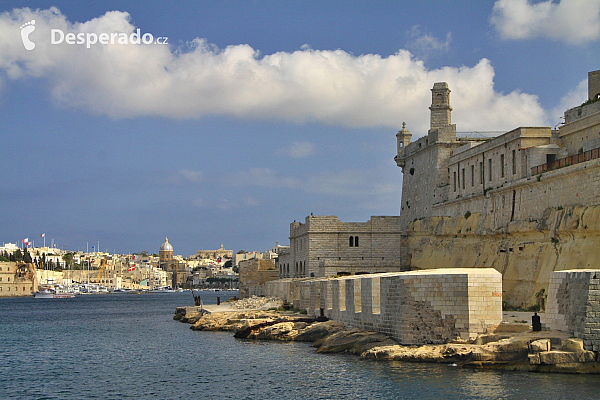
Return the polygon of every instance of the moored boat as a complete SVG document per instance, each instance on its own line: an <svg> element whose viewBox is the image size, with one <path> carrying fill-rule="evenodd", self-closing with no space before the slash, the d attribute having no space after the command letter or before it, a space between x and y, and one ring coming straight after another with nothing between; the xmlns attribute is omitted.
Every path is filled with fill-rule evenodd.
<svg viewBox="0 0 600 400"><path fill-rule="evenodd" d="M40 290L33 293L34 298L52 299L61 298L71 298L75 297L75 293L58 293L56 290L52 289L42 289L44 290Z"/></svg>

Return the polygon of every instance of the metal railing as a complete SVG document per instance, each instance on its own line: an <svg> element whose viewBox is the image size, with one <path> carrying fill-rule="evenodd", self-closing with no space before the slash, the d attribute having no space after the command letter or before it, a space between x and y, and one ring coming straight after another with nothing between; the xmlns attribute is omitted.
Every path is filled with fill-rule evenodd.
<svg viewBox="0 0 600 400"><path fill-rule="evenodd" d="M573 165L587 161L600 158L600 148L596 148L591 150L570 156L548 163L537 166L531 168L531 175L537 175L546 172Z"/></svg>

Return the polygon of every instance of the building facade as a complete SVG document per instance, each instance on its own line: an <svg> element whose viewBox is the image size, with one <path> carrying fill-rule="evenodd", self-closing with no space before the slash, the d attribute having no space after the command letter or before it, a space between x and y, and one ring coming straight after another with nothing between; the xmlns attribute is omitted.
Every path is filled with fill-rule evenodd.
<svg viewBox="0 0 600 400"><path fill-rule="evenodd" d="M12 262L0 262L0 297L29 296L38 289L38 283L36 275L36 270L34 264L28 264Z"/></svg>
<svg viewBox="0 0 600 400"><path fill-rule="evenodd" d="M317 216L311 215L306 217L304 223L294 222L290 224L290 249L281 249L277 261L277 266L280 278L324 277L342 274L352 274L400 271L401 263L401 249L400 218L395 216L373 216L368 222L342 222L335 216Z"/></svg>
<svg viewBox="0 0 600 400"><path fill-rule="evenodd" d="M520 127L496 137L487 138L459 137L456 132L456 126L451 123L450 90L445 82L435 83L432 92L430 127L427 135L412 143L411 134L404 126L397 134L397 153L395 160L403 173L401 212L402 229L405 234L408 223L420 219L435 216L447 216L454 217L474 213L482 213L494 220L493 228L500 228L515 220L537 217L549 207L557 207L572 204L598 204L599 191L584 183L591 177L593 170L588 171L581 177L568 182L562 179L547 182L567 171L562 168L576 164L587 169L596 163L600 146L600 101L594 100L595 92L600 85L600 70L588 74L590 99L588 103L565 112L565 123L556 130L546 127Z"/></svg>

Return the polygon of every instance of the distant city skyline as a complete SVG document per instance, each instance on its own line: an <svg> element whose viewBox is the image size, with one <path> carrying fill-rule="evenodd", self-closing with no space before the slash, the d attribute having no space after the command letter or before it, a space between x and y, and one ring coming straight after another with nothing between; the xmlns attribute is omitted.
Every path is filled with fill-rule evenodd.
<svg viewBox="0 0 600 400"><path fill-rule="evenodd" d="M419 2L297 1L276 2L216 1L146 3L142 1L69 2L7 0L0 5L0 93L2 157L0 242L18 242L24 238L51 241L70 250L85 249L88 242L121 254L145 251L156 253L167 235L177 255L190 256L198 250L224 248L262 251L289 242L289 224L308 215L336 215L343 221L366 222L371 215L400 215L401 172L394 162L396 133L405 121L414 139L428 133L430 90L434 82L447 81L452 92L453 119L458 131L507 131L520 126L557 126L564 110L581 104L586 98L587 72L600 69L600 2L596 0ZM168 44L51 44L51 29L74 34L147 33L156 38L168 38Z"/></svg>

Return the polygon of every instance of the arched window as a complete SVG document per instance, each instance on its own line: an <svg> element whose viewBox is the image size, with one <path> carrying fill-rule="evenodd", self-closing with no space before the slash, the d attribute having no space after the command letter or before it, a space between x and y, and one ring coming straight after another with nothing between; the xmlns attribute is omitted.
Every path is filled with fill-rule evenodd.
<svg viewBox="0 0 600 400"><path fill-rule="evenodd" d="M351 236L349 238L349 247L354 247L354 238L355 237Z"/></svg>
<svg viewBox="0 0 600 400"><path fill-rule="evenodd" d="M359 247L359 238L360 237L356 236L354 238L354 247Z"/></svg>

